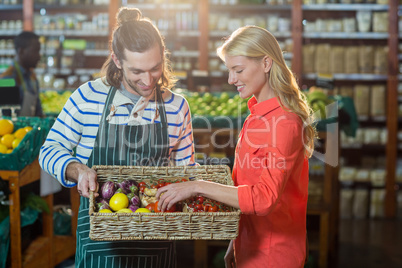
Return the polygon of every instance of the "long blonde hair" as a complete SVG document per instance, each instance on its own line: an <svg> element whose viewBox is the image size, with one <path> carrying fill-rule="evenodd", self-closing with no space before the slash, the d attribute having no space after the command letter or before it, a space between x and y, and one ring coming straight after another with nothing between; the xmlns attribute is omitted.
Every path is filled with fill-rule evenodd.
<svg viewBox="0 0 402 268"><path fill-rule="evenodd" d="M313 113L307 102L305 95L299 89L296 79L291 70L287 66L283 57L282 51L275 37L267 30L257 26L246 26L240 28L233 32L229 38L217 50L218 56L224 61L225 55L234 56L244 56L253 59L262 59L266 56L270 57L273 62L269 74L269 78L268 82L275 95L279 100L280 105L285 109L298 115L301 119L304 125L304 133L303 137L305 146L305 153L307 157L311 157L314 149L314 139L316 135L316 130L311 124L313 117Z"/></svg>

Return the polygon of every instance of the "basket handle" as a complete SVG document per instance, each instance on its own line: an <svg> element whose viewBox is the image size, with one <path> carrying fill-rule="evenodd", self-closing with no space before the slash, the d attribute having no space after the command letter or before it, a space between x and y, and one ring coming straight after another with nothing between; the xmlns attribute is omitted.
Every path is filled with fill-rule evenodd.
<svg viewBox="0 0 402 268"><path fill-rule="evenodd" d="M94 212L94 192L90 190L89 191L89 215L92 215Z"/></svg>

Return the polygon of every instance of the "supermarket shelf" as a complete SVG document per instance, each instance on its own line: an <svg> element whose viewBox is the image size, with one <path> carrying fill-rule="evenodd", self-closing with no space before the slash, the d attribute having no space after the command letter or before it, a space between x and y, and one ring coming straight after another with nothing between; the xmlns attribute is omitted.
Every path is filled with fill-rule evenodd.
<svg viewBox="0 0 402 268"><path fill-rule="evenodd" d="M178 31L178 36L183 37L198 37L200 36L200 32L197 30L186 30L182 31Z"/></svg>
<svg viewBox="0 0 402 268"><path fill-rule="evenodd" d="M36 68L35 71L38 74L44 74L63 75L69 75L73 73L73 70L69 68L59 68L61 69L55 68L46 68L48 69L42 68ZM96 73L100 72L100 69L90 69L78 68L80 69L75 69L74 73L78 75L92 75L95 73Z"/></svg>
<svg viewBox="0 0 402 268"><path fill-rule="evenodd" d="M74 9L79 10L90 10L92 11L97 10L97 11L104 10L106 13L108 10L109 6L104 4L100 5L92 4L89 5L83 4L63 5L49 4L34 4L34 10L47 9L51 10L52 9L58 10L59 11L64 9L66 10L70 10Z"/></svg>
<svg viewBox="0 0 402 268"><path fill-rule="evenodd" d="M110 55L110 51L108 50L84 50L84 55L87 56L108 56Z"/></svg>
<svg viewBox="0 0 402 268"><path fill-rule="evenodd" d="M402 81L402 74L399 74L398 76L398 80L401 81Z"/></svg>
<svg viewBox="0 0 402 268"><path fill-rule="evenodd" d="M199 57L200 54L199 51L173 51L172 54L172 56L177 57Z"/></svg>
<svg viewBox="0 0 402 268"><path fill-rule="evenodd" d="M351 80L370 81L386 81L388 77L386 76L388 75L367 74L343 74L337 73L339 74L333 74L333 79L336 80ZM309 79L314 80L312 79L317 79L317 74L313 73L309 73L302 76L306 79Z"/></svg>
<svg viewBox="0 0 402 268"><path fill-rule="evenodd" d="M35 30L35 33L39 35L48 36L58 36L62 35L71 36L108 36L108 30L97 30L99 29L91 31L81 30Z"/></svg>
<svg viewBox="0 0 402 268"><path fill-rule="evenodd" d="M144 3L135 3L137 4L132 4L124 5L131 8L136 7L134 8L139 8L140 10L144 10L151 11L163 9L164 10L178 11L183 10L190 10L194 9L194 8L193 4L189 3L169 3L171 4L166 3L162 4Z"/></svg>
<svg viewBox="0 0 402 268"><path fill-rule="evenodd" d="M309 5L302 5L302 10L309 11L309 10L314 11L322 10L329 11L356 11L360 10L377 11L385 11L389 10L389 6L387 5L371 4L313 4Z"/></svg>
<svg viewBox="0 0 402 268"><path fill-rule="evenodd" d="M401 62L402 58L402 54L398 54L398 60L400 60Z"/></svg>
<svg viewBox="0 0 402 268"><path fill-rule="evenodd" d="M15 30L15 29L5 29L0 30L0 36L14 36L20 33L22 29Z"/></svg>
<svg viewBox="0 0 402 268"><path fill-rule="evenodd" d="M360 115L359 117L358 115L358 120L363 122L367 121L376 122L386 122L386 117L384 116L372 116Z"/></svg>
<svg viewBox="0 0 402 268"><path fill-rule="evenodd" d="M0 49L0 55L9 56L14 56L15 54L15 50L13 49Z"/></svg>
<svg viewBox="0 0 402 268"><path fill-rule="evenodd" d="M22 10L22 4L0 4L0 9L1 11L14 10Z"/></svg>
<svg viewBox="0 0 402 268"><path fill-rule="evenodd" d="M209 35L211 36L209 37L216 37L221 38L225 36L228 36L233 32L229 31L225 31L213 30L215 31L210 31ZM272 34L277 38L291 38L291 32L273 32Z"/></svg>
<svg viewBox="0 0 402 268"><path fill-rule="evenodd" d="M388 33L384 32L385 33L375 32L351 32L353 33L347 32L318 32L306 33L307 32L303 33L303 38L328 39L326 38L335 39L376 39L374 40L388 39L389 35Z"/></svg>
<svg viewBox="0 0 402 268"><path fill-rule="evenodd" d="M289 52L284 52L283 55L285 60L291 60L293 57L293 53ZM214 57L218 58L217 54L215 53L217 52L210 52L209 55L209 57L213 58Z"/></svg>
<svg viewBox="0 0 402 268"><path fill-rule="evenodd" d="M240 4L232 5L228 4L222 5L216 4L218 5L214 5L210 4L210 10L216 11L233 12L247 12L256 11L254 12L263 11L265 12L270 11L289 11L293 8L292 7L291 5L280 5L258 4Z"/></svg>

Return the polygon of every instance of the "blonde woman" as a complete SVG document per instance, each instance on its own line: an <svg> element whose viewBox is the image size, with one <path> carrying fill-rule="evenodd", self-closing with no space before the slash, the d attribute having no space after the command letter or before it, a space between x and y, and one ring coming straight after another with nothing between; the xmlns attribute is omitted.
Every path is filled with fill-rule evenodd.
<svg viewBox="0 0 402 268"><path fill-rule="evenodd" d="M251 114L246 120L240 133L235 155L235 163L233 169L233 178L235 186L229 186L203 181L188 182L166 186L158 190L159 204L160 209L165 210L178 201L197 195L202 195L240 209L242 213L240 221L239 234L236 240L231 241L225 257L226 267L303 267L306 255L306 215L308 191L308 159L313 151L315 130L308 122L311 111L298 87L294 76L285 63L281 50L275 37L265 29L254 26L246 26L235 31L218 50L219 57L224 61L229 73L228 83L236 86L239 95L243 98L252 98L247 102Z"/></svg>

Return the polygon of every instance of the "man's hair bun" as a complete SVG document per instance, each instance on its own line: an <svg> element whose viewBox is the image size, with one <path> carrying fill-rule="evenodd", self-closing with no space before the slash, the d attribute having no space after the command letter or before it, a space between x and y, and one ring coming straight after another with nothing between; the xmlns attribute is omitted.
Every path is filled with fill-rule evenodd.
<svg viewBox="0 0 402 268"><path fill-rule="evenodd" d="M120 8L117 17L117 22L118 26L120 26L124 23L138 21L142 18L142 14L140 10L136 8L132 8L122 7L124 8Z"/></svg>

